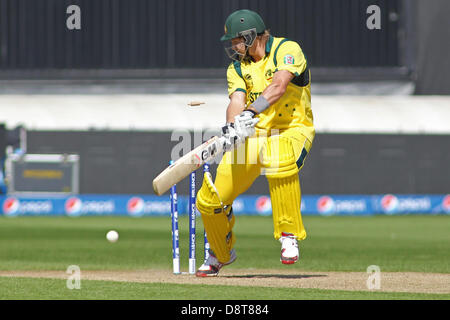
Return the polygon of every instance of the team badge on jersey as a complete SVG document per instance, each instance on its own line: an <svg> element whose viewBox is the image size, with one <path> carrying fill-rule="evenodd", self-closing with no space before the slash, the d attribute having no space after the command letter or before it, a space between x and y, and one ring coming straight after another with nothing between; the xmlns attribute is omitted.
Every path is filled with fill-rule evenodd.
<svg viewBox="0 0 450 320"><path fill-rule="evenodd" d="M252 78L250 74L245 74L244 77L246 84L247 88L251 91L251 90L253 87L253 82Z"/></svg>
<svg viewBox="0 0 450 320"><path fill-rule="evenodd" d="M294 63L294 57L292 55L288 54L289 55L285 55L284 58L284 64L286 64L293 65Z"/></svg>

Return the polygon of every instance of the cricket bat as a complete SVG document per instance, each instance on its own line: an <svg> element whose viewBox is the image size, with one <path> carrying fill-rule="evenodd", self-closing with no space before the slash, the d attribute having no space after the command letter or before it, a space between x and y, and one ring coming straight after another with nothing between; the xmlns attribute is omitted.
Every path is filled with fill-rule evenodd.
<svg viewBox="0 0 450 320"><path fill-rule="evenodd" d="M204 164L214 159L218 154L223 153L224 149L225 138L223 137L214 136L179 159L169 166L156 177L153 181L153 187L154 191L157 195L161 195L170 189L175 184L179 182L192 172L199 168Z"/></svg>

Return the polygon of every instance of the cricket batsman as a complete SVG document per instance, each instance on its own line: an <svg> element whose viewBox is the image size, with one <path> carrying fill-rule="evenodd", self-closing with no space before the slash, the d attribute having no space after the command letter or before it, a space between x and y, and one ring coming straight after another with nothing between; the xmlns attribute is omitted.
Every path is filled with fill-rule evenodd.
<svg viewBox="0 0 450 320"><path fill-rule="evenodd" d="M238 10L230 15L226 20L222 39L226 52L232 60L227 71L228 90L230 101L226 111L226 124L221 131L226 140L226 151L217 169L217 173L214 182L210 173L205 173L202 186L198 193L196 205L201 214L211 249L209 257L196 272L198 277L216 276L222 267L231 263L237 258L234 246L236 240L233 231L235 220L232 209L233 201L250 187L259 174L265 174L268 182L273 214L274 238L282 243L280 259L282 264L294 264L299 258L298 241L306 239L306 233L301 216L301 192L299 180L299 172L311 147L315 134L311 107L310 76L307 60L298 43L285 38L275 37L270 34L260 16L255 12L248 10Z"/></svg>

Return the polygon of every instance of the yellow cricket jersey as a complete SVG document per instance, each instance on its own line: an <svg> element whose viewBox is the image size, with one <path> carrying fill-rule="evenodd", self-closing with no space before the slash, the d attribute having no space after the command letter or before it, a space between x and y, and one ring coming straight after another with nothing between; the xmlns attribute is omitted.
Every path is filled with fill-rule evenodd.
<svg viewBox="0 0 450 320"><path fill-rule="evenodd" d="M242 91L246 93L246 102L247 106L254 102L267 86L271 84L274 73L279 70L287 70L296 76L292 80L288 85L287 89L283 96L275 103L257 116L261 119L255 127L264 130L279 129L279 130L296 127L301 128L302 133L312 142L314 138L315 132L313 124L313 116L311 108L310 73L306 59L299 45L295 42L284 38L280 38L269 36L266 46L266 53L265 57L257 62L244 60L240 62L236 61L230 64L227 71L228 91L229 95L236 91Z"/></svg>

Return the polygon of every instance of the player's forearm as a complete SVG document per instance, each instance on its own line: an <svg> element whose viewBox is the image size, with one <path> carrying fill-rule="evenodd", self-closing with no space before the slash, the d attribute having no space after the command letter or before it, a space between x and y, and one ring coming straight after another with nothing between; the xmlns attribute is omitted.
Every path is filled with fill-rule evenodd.
<svg viewBox="0 0 450 320"><path fill-rule="evenodd" d="M249 106L248 109L253 111L259 113L263 111L273 104L277 102L284 94L287 88L279 84L272 84L267 87L254 103Z"/></svg>
<svg viewBox="0 0 450 320"><path fill-rule="evenodd" d="M235 91L230 97L230 102L227 108L226 115L226 122L229 123L234 123L234 117L240 114L244 110L246 105L245 102L246 97L245 93L239 91Z"/></svg>
<svg viewBox="0 0 450 320"><path fill-rule="evenodd" d="M226 112L226 122L229 123L234 123L234 117L238 115L244 110L245 104L243 105L238 104L230 102Z"/></svg>
<svg viewBox="0 0 450 320"><path fill-rule="evenodd" d="M249 106L249 109L254 111L257 113L263 112L266 109L271 105L275 103L283 96L286 91L289 82L292 80L293 76L290 72L285 70L280 71L276 72L273 81L262 93L257 99L256 101Z"/></svg>
<svg viewBox="0 0 450 320"><path fill-rule="evenodd" d="M271 105L275 103L283 96L286 91L286 86L277 83L273 83L267 87L263 92L262 94L264 97L270 104Z"/></svg>

